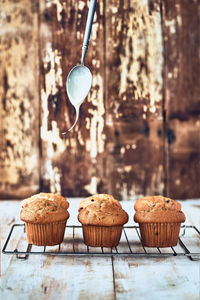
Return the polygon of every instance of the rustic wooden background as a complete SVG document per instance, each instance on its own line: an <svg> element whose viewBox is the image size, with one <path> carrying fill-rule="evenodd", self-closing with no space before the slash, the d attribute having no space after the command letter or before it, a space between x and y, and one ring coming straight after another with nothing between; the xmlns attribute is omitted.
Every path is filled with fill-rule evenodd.
<svg viewBox="0 0 200 300"><path fill-rule="evenodd" d="M200 10L200 2L193 0L98 0L86 63L93 73L93 88L81 108L79 124L63 138L61 133L69 128L75 119L74 110L67 98L65 86L67 76L71 68L80 62L82 42L89 4L88 0L43 0L39 1L21 0L2 0L0 10L0 133L0 198L22 198L41 190L46 191L59 192L67 196L83 196L97 192L110 193L119 199L130 199L136 196L150 194L164 194L177 199L195 198L200 197Z"/></svg>

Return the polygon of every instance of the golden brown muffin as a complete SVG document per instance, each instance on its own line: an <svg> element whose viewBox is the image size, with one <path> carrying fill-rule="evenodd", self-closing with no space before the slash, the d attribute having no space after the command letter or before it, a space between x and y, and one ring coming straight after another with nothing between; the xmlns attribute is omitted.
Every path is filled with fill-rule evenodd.
<svg viewBox="0 0 200 300"><path fill-rule="evenodd" d="M118 245L121 235L123 225L128 222L128 214L122 209L121 204L110 195L104 194L98 194L87 198L81 201L79 211L78 219L82 224L83 228L84 242L89 246L98 247L96 246L107 247L112 247Z"/></svg>
<svg viewBox="0 0 200 300"><path fill-rule="evenodd" d="M181 204L178 202L169 198L168 198L161 196L150 196L140 199L135 203L134 208L136 211L136 213L134 217L135 222L142 223L156 222L157 223L166 222L171 223L178 222L184 222L185 220L185 216L183 212L181 210Z"/></svg>
<svg viewBox="0 0 200 300"><path fill-rule="evenodd" d="M52 222L55 222L68 219L69 218L69 214L67 210L69 206L69 204L65 198L58 194L48 193L42 193L35 195L22 201L22 208L23 208L20 215L21 220L26 221L24 222L44 224Z"/></svg>
<svg viewBox="0 0 200 300"><path fill-rule="evenodd" d="M82 207L82 205L79 209L79 212L78 219L82 224L87 225L95 225L106 226L121 225L127 223L128 219L128 216L126 212L117 204L116 205L116 200L113 201L109 199L102 199L98 201L93 202L95 203L93 204L89 204L88 206Z"/></svg>
<svg viewBox="0 0 200 300"><path fill-rule="evenodd" d="M135 203L134 207L136 211L134 218L135 222L139 223L142 242L143 246L152 247L171 247L177 245L180 228L180 224L185 221L185 216L181 209L181 204L178 202L169 198L161 196L149 196L140 199Z"/></svg>
<svg viewBox="0 0 200 300"><path fill-rule="evenodd" d="M86 207L91 204L98 203L99 203L99 201L103 200L107 200L107 202L114 203L120 208L122 208L122 207L119 201L114 199L115 198L111 195L105 194L96 194L92 196L86 198L81 201L79 206L80 206L79 210L85 207Z"/></svg>
<svg viewBox="0 0 200 300"><path fill-rule="evenodd" d="M21 220L25 222L27 236L29 244L42 245L55 245L61 243L63 239L67 219L69 218L69 213L67 210L69 206L68 202L65 198L58 194L48 193L40 193L22 201L22 208L20 216Z"/></svg>

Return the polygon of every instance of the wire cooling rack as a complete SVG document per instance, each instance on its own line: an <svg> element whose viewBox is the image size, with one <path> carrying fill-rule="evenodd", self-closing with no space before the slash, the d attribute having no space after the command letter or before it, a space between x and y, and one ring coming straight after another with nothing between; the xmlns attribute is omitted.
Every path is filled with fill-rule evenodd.
<svg viewBox="0 0 200 300"><path fill-rule="evenodd" d="M71 226L66 226L64 241L60 245L54 246L43 246L41 247L32 245L27 243L24 224L14 224L11 228L2 250L4 254L16 255L17 259L27 259L29 255L45 255L92 256L123 256L132 257L130 256L139 257L157 257L180 256L186 256L193 260L200 260L200 231L195 226L187 225L183 225L181 228L178 244L174 247L164 248L149 248L142 245L138 226L127 226L123 227L122 236L119 245L113 248L105 248L101 247L95 248L86 246L83 242L82 231L82 227L73 225Z"/></svg>

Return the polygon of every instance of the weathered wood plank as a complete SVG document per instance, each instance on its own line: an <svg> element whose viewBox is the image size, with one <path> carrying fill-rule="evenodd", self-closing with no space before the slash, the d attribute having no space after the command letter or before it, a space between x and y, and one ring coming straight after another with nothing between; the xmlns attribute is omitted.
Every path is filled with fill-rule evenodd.
<svg viewBox="0 0 200 300"><path fill-rule="evenodd" d="M41 255L37 256L31 256L25 261L16 259L14 256L1 255L2 269L0 291L1 298L8 299L12 299L13 297L17 300L22 298L26 300L31 299L53 299L57 298L61 299L103 299L101 298L114 300L114 292L111 259L101 257L97 259L93 257L65 257L45 256ZM1 223L1 240L4 241L10 228L12 222L19 222L20 203L16 201L6 202L8 201L0 201ZM77 224L77 208L81 199L70 199L70 216L69 224ZM47 247L48 250L54 247ZM34 246L34 248L43 248L39 247ZM84 246L80 244L79 247Z"/></svg>
<svg viewBox="0 0 200 300"><path fill-rule="evenodd" d="M199 58L200 44L200 38L199 34L200 28L200 5L199 1L182 1L178 0L174 1L162 1L163 20L164 60L164 101L166 120L166 191L169 196L178 199L182 199L199 197L200 193L200 187L197 181L200 175L200 79L200 62Z"/></svg>
<svg viewBox="0 0 200 300"><path fill-rule="evenodd" d="M103 132L104 124L104 100L103 96L104 54L103 21L104 5L103 1L98 2L91 35L90 43L85 63L91 70L93 74L93 85L90 93L81 108L79 121L76 127L63 138L61 133L70 128L74 120L74 110L67 97L65 86L68 73L72 67L80 63L82 43L88 10L89 1L76 1L72 0L67 5L65 1L45 1L41 1L40 18L41 22L40 31L41 53L41 127L42 163L42 186L43 190L48 190L62 192L63 194L77 196L86 195L97 192L98 176L98 155L103 152L104 148Z"/></svg>
<svg viewBox="0 0 200 300"><path fill-rule="evenodd" d="M104 189L115 195L119 199L126 199L136 196L134 195L163 193L164 183L164 169L163 165L164 161L163 157L164 153L162 131L163 122L162 117L162 38L160 8L159 1L110 1L106 8L106 50L105 54L106 58L105 72L106 80L105 88L106 92L106 135L105 172L106 176L103 177Z"/></svg>
<svg viewBox="0 0 200 300"><path fill-rule="evenodd" d="M19 222L20 207L20 203L19 201L15 201L11 200L13 201L0 201L0 212L1 210L0 217L0 243L1 249L2 251L3 244L6 240L12 225ZM1 267L0 272L1 276L5 273L9 266L15 258L12 256L8 256L2 257L3 254L0 251L0 263ZM11 242L9 243L8 248L12 249L16 247L19 241L21 236L21 232L17 231L16 234Z"/></svg>
<svg viewBox="0 0 200 300"><path fill-rule="evenodd" d="M6 276L2 276L1 283L2 290L0 295L6 299L23 299L27 300L31 297L34 299L53 299L58 298L62 300L67 299L105 299L114 300L112 274L110 258L100 258L97 260L96 258L60 257L55 257L51 256L45 257L37 257L37 264L36 262L36 257L32 256L26 261L15 260L8 270ZM37 270L35 267L37 265Z"/></svg>
<svg viewBox="0 0 200 300"><path fill-rule="evenodd" d="M186 199L188 197L193 198L197 197L200 193L200 187L198 179L200 175L200 123L199 118L192 117L185 121L182 121L178 119L173 119L169 121L170 127L170 136L169 145L168 168L168 173L167 188L168 194L174 198Z"/></svg>
<svg viewBox="0 0 200 300"><path fill-rule="evenodd" d="M173 258L161 258L159 259L151 258L151 264L147 260L125 258L125 259L114 259L115 271L115 282L117 299L127 299L134 298L142 300L147 298L151 300L155 299L155 300L171 298L173 299L180 300L189 298L197 300L199 296L199 266L198 262L185 262L185 258L180 258L176 260ZM184 273L184 267L186 268Z"/></svg>
<svg viewBox="0 0 200 300"><path fill-rule="evenodd" d="M39 61L38 56L38 1L32 2L25 0L19 2L13 1L5 1L1 2L1 8L0 21L1 25L0 34L0 62L1 66L0 71L0 164L0 198L19 198L27 196L35 192L39 187L39 150L38 146L39 140L39 96L38 83L39 69L38 65Z"/></svg>
<svg viewBox="0 0 200 300"><path fill-rule="evenodd" d="M199 26L199 1L162 1L141 1L98 1L86 63L90 68L94 77L92 90L82 107L79 122L75 129L64 138L61 133L70 127L74 119L74 110L67 98L65 87L67 75L72 67L79 63L89 0L51 1L41 0L32 2L25 0L19 2L13 1L3 1L1 8L1 26L0 39L1 61L0 79L1 83L0 94L1 99L0 108L0 197L25 197L39 189L39 176L41 175L41 189L45 191L61 192L66 195L84 196L98 192L112 193L117 199L131 199L137 195L166 193L173 198L199 197L200 189L198 181L200 166L200 125L199 121L200 93L199 75L200 70L199 53L200 49ZM40 63L40 88L38 88L39 61ZM162 77L163 59L164 57L164 83ZM41 97L40 116L39 115L39 92ZM39 157L39 143L41 147L41 161ZM41 137L39 142L39 129Z"/></svg>
<svg viewBox="0 0 200 300"><path fill-rule="evenodd" d="M199 262L190 261L188 258L175 257L167 258L114 258L114 277L115 281L113 283L112 265L109 258L93 258L89 257L85 258L76 257L72 258L67 257L41 256L29 256L28 261L22 261L6 255L1 255L1 261L3 268L0 289L0 294L2 299L56 299L126 299L146 299L147 293L149 299L159 299L169 297L177 299L193 299L197 300L199 295ZM16 201L0 201L1 227L1 240L4 241L12 223L19 221L20 203ZM184 211L186 215L187 224L193 224L200 227L199 200L182 201ZM69 220L70 224L77 224L77 208L81 199L69 199L71 216ZM122 203L123 207L129 214L130 218L128 224L133 225L133 203L127 201ZM116 298L114 291L114 283L115 285ZM197 239L197 247L199 242Z"/></svg>
<svg viewBox="0 0 200 300"><path fill-rule="evenodd" d="M197 116L200 112L200 100L199 96L200 92L200 78L199 80L200 68L199 54L200 42L199 31L200 27L199 20L200 20L199 9L200 5L199 1L190 1L190 2L178 0L168 0L162 2L163 18L164 57L165 62L164 66L165 84L165 106L170 119L175 118L183 120L187 120L189 116Z"/></svg>

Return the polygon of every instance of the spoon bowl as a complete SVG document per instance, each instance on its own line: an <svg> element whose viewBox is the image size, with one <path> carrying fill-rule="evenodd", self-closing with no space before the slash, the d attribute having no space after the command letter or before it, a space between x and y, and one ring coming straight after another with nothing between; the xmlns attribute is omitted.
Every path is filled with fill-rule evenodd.
<svg viewBox="0 0 200 300"><path fill-rule="evenodd" d="M73 125L69 130L69 131L74 127L77 122L79 114L79 109L84 100L87 96L91 88L92 82L92 74L90 70L86 66L82 65L76 65L70 72L67 78L66 87L68 96L71 103L74 107L76 111L76 117L75 121Z"/></svg>
<svg viewBox="0 0 200 300"><path fill-rule="evenodd" d="M80 106L88 94L91 88L92 82L92 74L90 70L86 66L82 65L76 65L70 72L67 78L66 86L67 92L69 99L73 106Z"/></svg>

